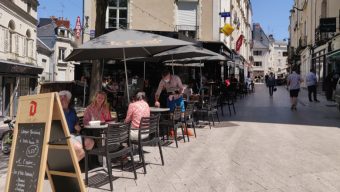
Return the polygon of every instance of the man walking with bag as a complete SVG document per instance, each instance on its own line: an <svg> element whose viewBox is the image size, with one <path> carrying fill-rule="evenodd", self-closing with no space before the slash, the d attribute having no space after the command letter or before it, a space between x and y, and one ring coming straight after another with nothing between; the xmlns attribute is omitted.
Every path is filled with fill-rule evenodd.
<svg viewBox="0 0 340 192"><path fill-rule="evenodd" d="M317 99L317 77L316 77L314 69L311 69L309 73L307 74L306 78L306 82L308 89L308 97L310 102L313 102L312 98L312 94L313 94L313 98L315 102L320 102Z"/></svg>
<svg viewBox="0 0 340 192"><path fill-rule="evenodd" d="M276 90L273 90L277 88L275 88L276 82L275 77L273 73L271 71L269 78L268 76L267 85L269 89L269 95L272 96L273 96L273 92Z"/></svg>

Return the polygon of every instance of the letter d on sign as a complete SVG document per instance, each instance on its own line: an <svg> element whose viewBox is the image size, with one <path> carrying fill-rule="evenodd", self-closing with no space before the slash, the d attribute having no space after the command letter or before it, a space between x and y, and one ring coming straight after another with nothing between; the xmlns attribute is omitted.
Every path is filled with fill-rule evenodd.
<svg viewBox="0 0 340 192"><path fill-rule="evenodd" d="M30 107L29 116L34 116L36 114L37 102L33 101L30 102Z"/></svg>

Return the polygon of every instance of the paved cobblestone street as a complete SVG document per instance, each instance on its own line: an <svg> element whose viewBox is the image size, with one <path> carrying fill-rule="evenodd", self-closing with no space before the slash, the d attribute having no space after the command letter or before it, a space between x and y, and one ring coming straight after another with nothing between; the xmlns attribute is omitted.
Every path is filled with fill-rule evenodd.
<svg viewBox="0 0 340 192"><path fill-rule="evenodd" d="M121 169L114 169L113 174L116 178L113 183L115 191L181 191L256 192L335 192L340 191L340 123L340 115L333 103L329 103L320 97L321 103L309 103L304 90L301 94L297 111L290 111L288 91L283 87L278 87L278 91L274 93L274 97L270 98L268 92L264 85L256 85L256 93L238 100L236 104L237 114L230 117L228 113L223 117L224 121L218 124L210 130L208 127L197 129L197 139L191 138L189 143L180 142L177 150L174 144L164 147L165 166L162 166L157 148L146 147L144 151L151 152L146 154L147 168L148 173L144 175L141 168L137 169L138 179L134 181L132 173L119 171ZM0 188L4 187L6 176L4 169L5 160L1 157ZM109 189L109 184L98 187L88 189L90 191L101 191ZM106 175L103 171L92 173L92 178L99 178ZM45 181L45 191L49 191L49 182Z"/></svg>

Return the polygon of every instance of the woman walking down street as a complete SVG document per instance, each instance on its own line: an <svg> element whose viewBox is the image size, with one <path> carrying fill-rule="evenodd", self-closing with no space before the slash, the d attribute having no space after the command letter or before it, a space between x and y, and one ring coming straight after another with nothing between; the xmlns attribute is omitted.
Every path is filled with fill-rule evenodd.
<svg viewBox="0 0 340 192"><path fill-rule="evenodd" d="M274 74L271 72L269 76L267 81L267 85L269 89L269 95L272 96L273 96L274 89L276 85L276 80Z"/></svg>
<svg viewBox="0 0 340 192"><path fill-rule="evenodd" d="M300 84L302 81L301 77L300 75L296 73L296 69L293 69L293 72L288 76L287 80L287 84L289 88L291 101L291 110L297 110L296 105L297 107L297 99L300 89Z"/></svg>

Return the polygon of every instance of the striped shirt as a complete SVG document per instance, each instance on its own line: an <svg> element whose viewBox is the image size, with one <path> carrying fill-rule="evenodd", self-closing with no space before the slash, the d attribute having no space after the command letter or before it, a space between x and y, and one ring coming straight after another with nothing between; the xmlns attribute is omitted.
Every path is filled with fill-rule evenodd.
<svg viewBox="0 0 340 192"><path fill-rule="evenodd" d="M287 81L289 86L289 90L295 90L300 89L301 78L299 74L298 74L294 71L293 73L288 76Z"/></svg>
<svg viewBox="0 0 340 192"><path fill-rule="evenodd" d="M125 123L130 123L131 121L131 127L134 128L139 128L140 122L143 116L144 117L150 117L150 109L148 103L147 104L144 100L140 100L129 104L129 105L125 121Z"/></svg>

